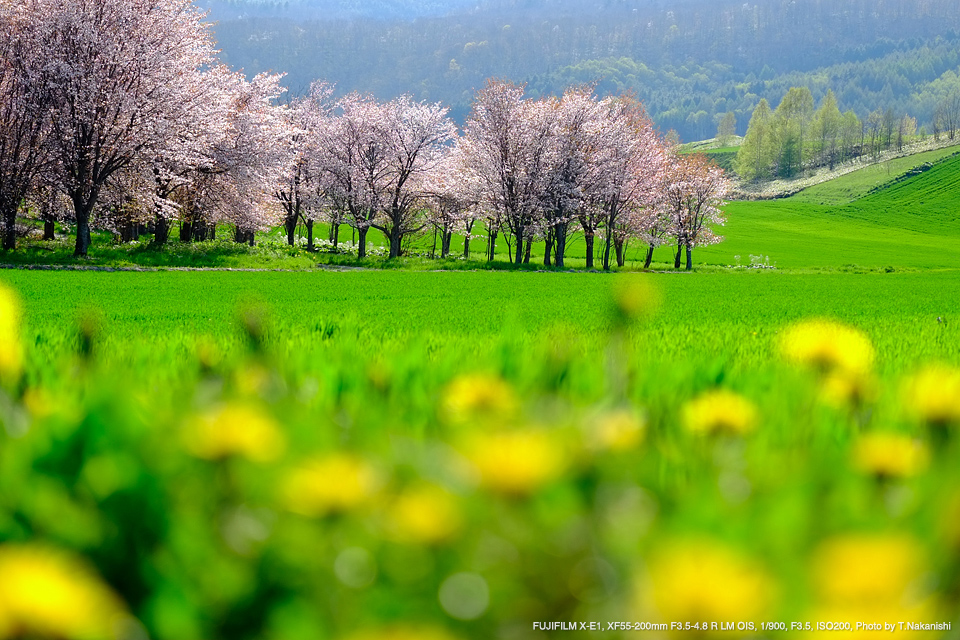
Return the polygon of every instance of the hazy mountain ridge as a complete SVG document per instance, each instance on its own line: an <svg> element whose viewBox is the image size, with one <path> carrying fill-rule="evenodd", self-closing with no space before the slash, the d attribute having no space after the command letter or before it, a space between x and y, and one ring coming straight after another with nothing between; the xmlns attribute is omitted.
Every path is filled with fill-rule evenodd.
<svg viewBox="0 0 960 640"><path fill-rule="evenodd" d="M269 16L286 18L297 21L308 20L335 20L359 18L370 18L382 20L410 20L423 17L444 16L476 5L475 0L252 0L207 0L197 3L210 11L210 18L217 20L228 20Z"/></svg>
<svg viewBox="0 0 960 640"><path fill-rule="evenodd" d="M952 0L809 0L645 2L634 0L488 0L448 16L400 20L356 19L297 21L281 17L222 21L215 28L227 62L250 73L269 70L289 72L286 83L293 94L304 92L314 78L335 82L339 92L355 90L387 98L403 93L449 104L458 120L466 116L474 91L492 76L529 84L532 93L555 93L571 82L599 82L598 91L636 91L662 128L676 128L686 140L712 135L717 115L734 110L742 133L753 107L761 96L777 103L784 79L809 83L815 96L833 87L843 107L862 112L889 106L911 112L923 123L932 111L933 96L923 96L924 87L957 67L960 21Z"/></svg>

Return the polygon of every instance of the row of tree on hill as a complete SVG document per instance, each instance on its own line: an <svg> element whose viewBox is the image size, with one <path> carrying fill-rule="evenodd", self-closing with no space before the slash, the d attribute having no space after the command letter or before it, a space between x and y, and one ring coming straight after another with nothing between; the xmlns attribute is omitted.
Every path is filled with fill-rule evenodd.
<svg viewBox="0 0 960 640"><path fill-rule="evenodd" d="M728 186L722 172L700 156L682 156L656 133L641 104L627 97L596 98L590 88L568 89L561 98L526 99L522 87L494 81L478 93L462 136L440 103L418 102L405 95L385 102L356 93L334 99L331 86L316 82L307 97L280 105L280 75L261 75L249 81L218 63L207 25L190 0L29 0L0 3L0 96L0 207L4 249L16 246L17 215L26 209L44 218L51 235L59 198L67 200L77 230L75 255L87 255L93 227L103 227L129 238L146 222L153 227L157 244L166 243L173 222L179 222L181 240L206 239L217 224L232 223L237 241L252 241L254 231L284 223L291 243L298 224L305 223L311 239L315 221L329 222L335 244L341 224L355 228L362 258L369 229L379 230L389 242L391 257L401 255L405 240L433 226L441 234L446 255L454 230L469 235L479 220L488 234L488 257L493 258L498 237L507 239L512 261L529 261L533 241L546 241L545 263L563 265L568 236L578 229L587 237L587 266L593 266L595 238L603 238L602 265L623 264L623 250L630 238L640 238L652 248L675 240L677 267L685 250L689 269L693 248L719 240L710 227L723 222L719 206Z"/></svg>
<svg viewBox="0 0 960 640"><path fill-rule="evenodd" d="M891 108L876 108L863 120L852 110L841 113L833 92L828 90L816 109L811 91L805 87L792 87L773 111L766 99L761 99L752 114L747 131L736 157L736 172L745 181L760 181L776 178L791 178L812 167L833 167L837 164L861 156L878 157L882 151L893 148L900 149L917 135L917 120L909 115L896 112ZM960 90L955 90L936 104L932 134L938 141L943 135L952 141L960 128ZM730 136L730 117L722 120L717 135Z"/></svg>

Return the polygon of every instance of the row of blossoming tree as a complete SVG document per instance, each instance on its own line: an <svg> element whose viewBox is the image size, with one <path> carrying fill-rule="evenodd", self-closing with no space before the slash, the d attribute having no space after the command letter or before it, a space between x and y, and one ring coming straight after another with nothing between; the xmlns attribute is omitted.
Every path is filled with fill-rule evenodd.
<svg viewBox="0 0 960 640"><path fill-rule="evenodd" d="M529 262L534 241L545 242L544 263L563 266L570 236L578 231L585 238L587 267L599 256L604 268L624 264L626 243L635 238L647 244L646 267L656 247L675 241L675 267L692 266L692 249L720 240L710 227L723 223L720 207L728 186L722 172L700 156L683 156L657 134L639 102L629 97L595 98L590 88L571 88L560 98L528 99L519 85L493 81L479 91L462 135L444 107L403 96L386 102L356 94L335 98L331 86L317 82L305 98L280 105L281 75L262 75L250 80L218 63L208 24L190 0L30 0L23 2L0 1L0 94L0 205L4 249L15 248L18 215L27 209L44 220L46 236L52 237L59 209L66 208L76 228L76 256L89 251L91 225L107 228L128 240L149 222L156 243L166 243L173 220L179 222L181 241L208 238L217 224L232 223L238 241L253 241L253 232L283 223L291 245L302 222L312 249L314 222L326 223L335 247L343 224L356 230L359 257L365 257L369 229L376 229L388 240L391 258L402 254L405 240L433 227L441 239L441 256L449 255L453 233L464 234L466 256L478 221L487 234L486 257L494 260L498 238L505 239L511 260Z"/></svg>

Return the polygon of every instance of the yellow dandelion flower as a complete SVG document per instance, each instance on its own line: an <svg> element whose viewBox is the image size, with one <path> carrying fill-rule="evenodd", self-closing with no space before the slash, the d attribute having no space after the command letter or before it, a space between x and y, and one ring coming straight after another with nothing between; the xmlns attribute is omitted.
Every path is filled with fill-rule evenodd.
<svg viewBox="0 0 960 640"><path fill-rule="evenodd" d="M781 352L787 360L800 364L814 367L823 372L840 371L851 373L866 373L872 369L874 358L874 349L868 337L862 331L828 320L808 320L796 324L786 329L782 335L780 344Z"/></svg>
<svg viewBox="0 0 960 640"><path fill-rule="evenodd" d="M943 426L950 424L960 424L960 369L943 365L930 365L920 371L905 382L903 392L904 404L908 411L918 419L929 424Z"/></svg>
<svg viewBox="0 0 960 640"><path fill-rule="evenodd" d="M875 433L861 436L854 446L853 459L855 467L865 473L887 478L905 478L915 476L927 467L929 460L929 451L923 443L904 435L889 433Z"/></svg>
<svg viewBox="0 0 960 640"><path fill-rule="evenodd" d="M722 434L743 435L753 431L757 421L757 411L753 403L738 394L722 389L704 393L686 404L683 409L683 422L688 431L695 434L711 435L717 433Z"/></svg>
<svg viewBox="0 0 960 640"><path fill-rule="evenodd" d="M371 501L380 486L380 480L374 468L364 460L348 454L334 454L329 456L311 460L287 474L280 487L280 499L290 511L304 516L319 517L334 513L346 512L364 505Z"/></svg>
<svg viewBox="0 0 960 640"><path fill-rule="evenodd" d="M253 396L262 393L267 387L270 381L270 373L264 366L252 362L236 369L234 377L237 390L242 396Z"/></svg>
<svg viewBox="0 0 960 640"><path fill-rule="evenodd" d="M42 419L51 415L55 412L58 404L50 394L42 388L37 387L33 387L24 392L23 403L33 418Z"/></svg>
<svg viewBox="0 0 960 640"><path fill-rule="evenodd" d="M216 408L191 420L182 432L182 441L188 452L197 457L205 459L220 459L232 456L241 456L257 462L269 462L277 459L285 450L286 440L278 425L271 417L255 406L239 403L235 403Z"/></svg>
<svg viewBox="0 0 960 640"><path fill-rule="evenodd" d="M478 421L493 421L509 419L516 413L518 402L513 389L503 380L495 376L476 374L461 376L450 383L444 392L440 407L442 415L451 423L460 424Z"/></svg>
<svg viewBox="0 0 960 640"><path fill-rule="evenodd" d="M862 405L874 399L876 392L875 383L870 374L862 372L849 372L841 370L837 370L827 374L824 378L821 385L821 397L825 403L836 408L841 409L845 407Z"/></svg>
<svg viewBox="0 0 960 640"><path fill-rule="evenodd" d="M628 409L621 409L602 414L591 423L588 438L594 448L598 450L621 452L631 450L640 445L644 439L646 428L646 420L635 411Z"/></svg>
<svg viewBox="0 0 960 640"><path fill-rule="evenodd" d="M0 550L0 638L35 636L90 640L114 637L114 625L127 615L120 600L82 561L61 551L29 545L1 545Z"/></svg>
<svg viewBox="0 0 960 640"><path fill-rule="evenodd" d="M13 379L19 377L23 364L23 351L20 336L21 310L19 301L15 293L0 282L0 382L6 378Z"/></svg>
<svg viewBox="0 0 960 640"><path fill-rule="evenodd" d="M387 513L387 528L392 537L397 541L428 544L443 542L456 534L462 526L462 515L455 497L448 491L436 485L425 484L407 490L397 497L390 506Z"/></svg>
<svg viewBox="0 0 960 640"><path fill-rule="evenodd" d="M649 577L653 603L663 620L690 621L748 620L762 617L770 608L775 591L775 583L758 563L734 550L715 542L704 540L677 541L662 549L651 563Z"/></svg>
<svg viewBox="0 0 960 640"><path fill-rule="evenodd" d="M622 321L628 321L652 314L660 306L661 296L659 290L655 287L651 278L642 275L620 276L613 287L613 297L618 316Z"/></svg>
<svg viewBox="0 0 960 640"><path fill-rule="evenodd" d="M567 467L567 457L564 447L550 434L541 430L528 429L520 431L510 431L479 435L469 440L462 449L465 456L477 470L482 485L496 492L517 495L529 494L559 477Z"/></svg>
<svg viewBox="0 0 960 640"><path fill-rule="evenodd" d="M862 605L871 606L896 605L902 601L909 586L914 584L924 573L923 554L917 543L910 537L899 535L863 535L851 534L829 540L816 551L811 565L813 582L821 600L826 603L838 605Z"/></svg>
<svg viewBox="0 0 960 640"><path fill-rule="evenodd" d="M348 636L347 640L457 640L457 637L450 634L444 630L436 627L410 626L397 626L365 631Z"/></svg>

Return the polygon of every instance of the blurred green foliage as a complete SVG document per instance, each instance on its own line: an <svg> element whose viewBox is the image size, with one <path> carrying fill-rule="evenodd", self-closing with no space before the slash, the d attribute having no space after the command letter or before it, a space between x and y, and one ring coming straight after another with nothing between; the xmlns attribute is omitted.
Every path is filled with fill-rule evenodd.
<svg viewBox="0 0 960 640"><path fill-rule="evenodd" d="M958 300L938 294L957 287L957 274L796 275L745 273L645 276L497 273L9 273L2 277L18 294L1 299L0 346L23 344L24 359L0 369L0 637L247 638L472 638L551 637L531 630L534 621L727 622L901 620L956 621L960 547ZM40 606L61 597L93 603L83 616L76 606ZM837 318L820 324L797 324L810 315Z"/></svg>

